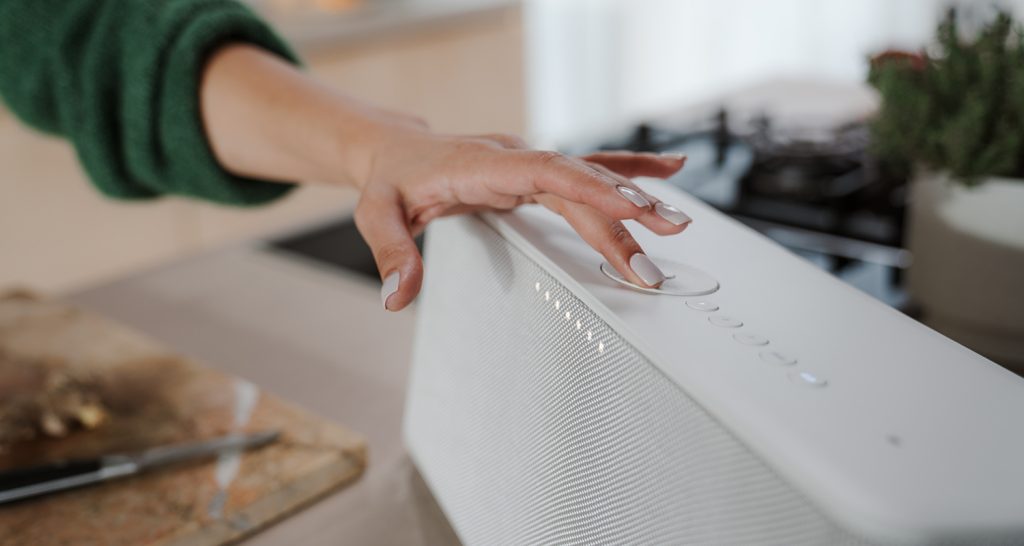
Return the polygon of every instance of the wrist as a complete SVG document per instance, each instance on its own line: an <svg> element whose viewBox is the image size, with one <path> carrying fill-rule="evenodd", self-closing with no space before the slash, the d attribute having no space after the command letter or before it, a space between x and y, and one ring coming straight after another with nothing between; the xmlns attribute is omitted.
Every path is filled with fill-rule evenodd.
<svg viewBox="0 0 1024 546"><path fill-rule="evenodd" d="M338 109L339 113L330 117L330 137L325 140L331 150L312 153L313 159L322 158L319 169L323 174L319 179L327 182L349 185L361 191L373 175L374 165L389 155L409 146L414 140L428 136L430 132L426 122L417 118L376 108L341 97Z"/></svg>
<svg viewBox="0 0 1024 546"><path fill-rule="evenodd" d="M310 167L308 179L332 185L353 187L361 190L369 176L375 154L373 134L378 130L372 120L353 110L351 102L341 97L335 97L327 107L315 109L306 132L295 150L303 162Z"/></svg>

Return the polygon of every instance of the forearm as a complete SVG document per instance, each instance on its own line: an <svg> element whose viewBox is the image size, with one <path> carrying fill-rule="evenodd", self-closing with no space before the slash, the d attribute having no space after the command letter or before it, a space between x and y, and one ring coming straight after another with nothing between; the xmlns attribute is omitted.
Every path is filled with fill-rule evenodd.
<svg viewBox="0 0 1024 546"><path fill-rule="evenodd" d="M205 67L200 92L203 122L211 148L221 165L231 173L253 178L359 186L368 178L374 155L375 143L383 138L381 134L394 121L393 115L333 91L278 57L253 46L238 44L224 47L213 55Z"/></svg>

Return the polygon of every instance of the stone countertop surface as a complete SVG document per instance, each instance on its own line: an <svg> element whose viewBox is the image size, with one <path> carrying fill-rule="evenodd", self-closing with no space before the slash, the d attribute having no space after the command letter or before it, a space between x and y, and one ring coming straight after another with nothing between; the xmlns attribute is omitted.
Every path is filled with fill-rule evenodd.
<svg viewBox="0 0 1024 546"><path fill-rule="evenodd" d="M263 388L331 420L348 425L368 438L369 466L360 481L316 503L246 541L250 544L286 544L435 545L458 544L457 538L403 448L401 424L415 318L413 308L399 314L382 311L376 282L304 262L255 246L243 246L215 252L69 295L67 301L127 324L212 367L248 379Z"/></svg>

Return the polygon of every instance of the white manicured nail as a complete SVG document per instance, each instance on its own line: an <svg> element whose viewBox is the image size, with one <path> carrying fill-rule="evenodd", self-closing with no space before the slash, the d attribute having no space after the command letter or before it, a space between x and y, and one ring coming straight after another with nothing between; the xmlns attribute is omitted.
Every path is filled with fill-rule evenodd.
<svg viewBox="0 0 1024 546"><path fill-rule="evenodd" d="M650 202L642 195L638 192L625 186L616 186L616 189L620 195L638 207L645 208L650 207Z"/></svg>
<svg viewBox="0 0 1024 546"><path fill-rule="evenodd" d="M682 161L687 159L687 156L685 154L672 152L667 152L659 154L659 156L664 158L678 160Z"/></svg>
<svg viewBox="0 0 1024 546"><path fill-rule="evenodd" d="M660 202L655 205L655 210L657 214L666 220L677 226L686 224L692 221L692 218L675 207L665 203Z"/></svg>
<svg viewBox="0 0 1024 546"><path fill-rule="evenodd" d="M629 263L631 269L649 286L656 286L663 282L666 278L663 272L643 253L636 253L630 258Z"/></svg>
<svg viewBox="0 0 1024 546"><path fill-rule="evenodd" d="M382 304L385 309L388 309L387 302L389 297L398 291L400 276L400 272L396 271L390 274L384 279L381 291L381 298Z"/></svg>

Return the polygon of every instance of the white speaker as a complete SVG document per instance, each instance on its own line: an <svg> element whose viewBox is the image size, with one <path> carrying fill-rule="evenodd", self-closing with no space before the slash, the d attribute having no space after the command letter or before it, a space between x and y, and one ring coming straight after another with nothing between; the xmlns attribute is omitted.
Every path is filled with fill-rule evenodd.
<svg viewBox="0 0 1024 546"><path fill-rule="evenodd" d="M765 238L663 183L642 181L645 189L689 213L695 221L682 235L661 238L639 227L631 230L652 258L675 276L661 292L642 292L623 285L600 268L602 259L556 216L535 206L504 213L435 221L427 236L427 274L418 309L418 328L405 423L406 441L412 457L462 541L468 545L525 544L772 544L784 545L899 544L1024 544L1024 380L836 279Z"/></svg>

